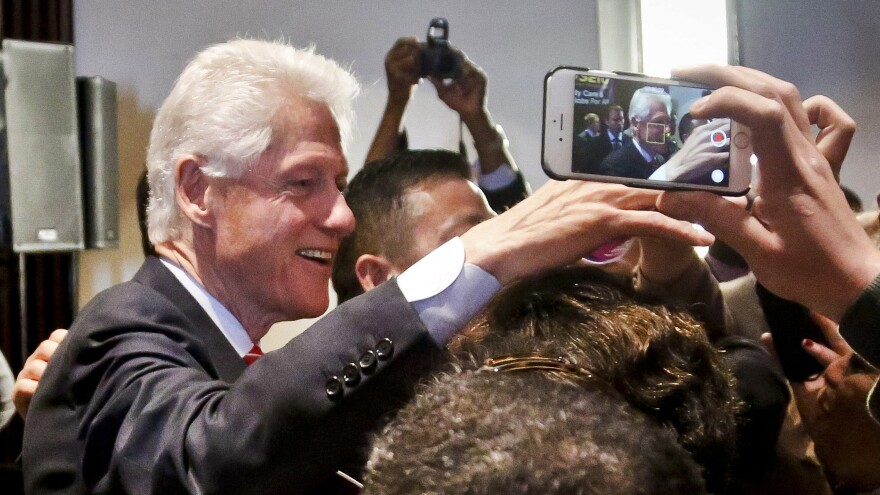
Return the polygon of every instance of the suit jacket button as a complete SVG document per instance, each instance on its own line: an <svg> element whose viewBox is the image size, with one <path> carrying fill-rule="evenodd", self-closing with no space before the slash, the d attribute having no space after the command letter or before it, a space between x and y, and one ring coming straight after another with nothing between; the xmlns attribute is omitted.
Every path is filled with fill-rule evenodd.
<svg viewBox="0 0 880 495"><path fill-rule="evenodd" d="M376 355L372 350L367 350L359 357L358 364L363 372L368 372L372 370L376 365L377 361Z"/></svg>
<svg viewBox="0 0 880 495"><path fill-rule="evenodd" d="M341 398L344 392L344 388L343 383L337 376L333 376L328 379L325 385L325 391L328 397L332 399L336 399Z"/></svg>
<svg viewBox="0 0 880 495"><path fill-rule="evenodd" d="M393 355L394 349L393 343L390 339L386 338L378 342L375 350L377 356L380 360L384 360L388 359Z"/></svg>
<svg viewBox="0 0 880 495"><path fill-rule="evenodd" d="M360 369L357 364L353 363L348 363L343 367L342 374L343 380L346 386L352 386L357 385L360 381L361 377L360 373Z"/></svg>

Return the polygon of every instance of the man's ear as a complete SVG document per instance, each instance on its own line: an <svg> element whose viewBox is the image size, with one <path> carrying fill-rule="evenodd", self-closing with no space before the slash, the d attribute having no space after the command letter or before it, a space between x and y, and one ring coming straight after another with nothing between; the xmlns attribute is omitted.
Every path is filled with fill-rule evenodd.
<svg viewBox="0 0 880 495"><path fill-rule="evenodd" d="M376 287L399 273L392 263L382 256L367 254L359 256L355 264L355 273L364 291L368 291Z"/></svg>
<svg viewBox="0 0 880 495"><path fill-rule="evenodd" d="M187 156L180 159L175 166L176 191L175 196L178 206L185 216L194 224L204 226L209 226L210 213L206 203L206 195L208 188L208 178L201 170L201 159L194 156Z"/></svg>

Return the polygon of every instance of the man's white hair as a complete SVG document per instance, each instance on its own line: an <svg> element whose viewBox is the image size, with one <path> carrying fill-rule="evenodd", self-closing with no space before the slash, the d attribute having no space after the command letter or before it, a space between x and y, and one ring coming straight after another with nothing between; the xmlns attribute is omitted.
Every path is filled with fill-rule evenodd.
<svg viewBox="0 0 880 495"><path fill-rule="evenodd" d="M630 119L636 119L640 121L644 121L649 117L651 105L657 101L661 101L665 106L668 114L672 116L672 100L670 95L660 87L644 87L638 89L633 95L629 107L629 113Z"/></svg>
<svg viewBox="0 0 880 495"><path fill-rule="evenodd" d="M175 201L175 167L178 160L188 154L204 158L203 173L216 177L239 178L254 164L273 142L274 134L283 123L277 116L288 108L289 102L302 98L326 104L338 125L343 143L349 138L353 121L352 101L359 91L359 85L353 76L334 61L314 53L314 48L300 49L281 42L238 39L209 47L198 54L185 68L157 113L151 133L147 154L147 162L150 196L147 216L150 242L154 244L185 237L190 228Z"/></svg>

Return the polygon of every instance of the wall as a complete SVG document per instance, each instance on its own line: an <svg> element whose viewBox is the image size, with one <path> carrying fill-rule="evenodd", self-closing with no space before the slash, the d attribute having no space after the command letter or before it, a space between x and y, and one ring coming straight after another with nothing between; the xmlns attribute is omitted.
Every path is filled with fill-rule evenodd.
<svg viewBox="0 0 880 495"><path fill-rule="evenodd" d="M832 2L820 0L739 0L740 61L744 65L758 69L792 82L799 87L802 97L823 94L833 99L856 120L859 126L842 169L841 182L855 190L860 195L867 209L874 209L875 197L880 189L880 176L877 172L880 158L880 59L877 55L877 34L880 30L880 2L869 0L844 0Z"/></svg>
<svg viewBox="0 0 880 495"><path fill-rule="evenodd" d="M640 72L640 67L638 9L638 0L597 0L597 16L600 20L598 30L600 49L600 69L634 72Z"/></svg>
<svg viewBox="0 0 880 495"><path fill-rule="evenodd" d="M117 82L119 94L120 190L122 246L117 250L84 252L81 257L80 306L98 291L131 277L142 262L132 193L143 163L152 118L186 61L203 47L238 36L288 39L299 46L315 43L318 51L351 67L365 87L356 104L359 125L349 155L352 173L359 168L383 109L386 94L383 63L385 53L397 37L409 34L423 39L430 19L438 15L449 18L451 42L464 51L490 75L489 107L496 122L502 124L510 140L512 154L534 188L546 181L539 165L543 76L550 68L562 64L594 66L599 62L595 1L571 0L540 2L525 0L450 0L426 2L407 0L362 1L324 0L267 0L242 2L238 0L154 0L146 2L122 2L114 0L90 0L75 3L76 62L78 75L100 75ZM457 118L435 98L431 85L421 85L411 103L406 120L411 147L443 147L456 150L458 141ZM299 326L283 328L267 347L283 342Z"/></svg>

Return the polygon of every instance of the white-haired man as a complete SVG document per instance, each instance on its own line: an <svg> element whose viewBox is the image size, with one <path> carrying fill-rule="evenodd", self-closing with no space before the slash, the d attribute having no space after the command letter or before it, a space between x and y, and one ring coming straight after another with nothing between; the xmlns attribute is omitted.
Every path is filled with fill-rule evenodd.
<svg viewBox="0 0 880 495"><path fill-rule="evenodd" d="M608 154L600 164L600 174L613 176L646 179L665 161L663 157L669 152L665 133L669 127L672 102L670 95L660 88L647 87L639 89L634 93L630 102L629 113L633 139L623 144L623 146Z"/></svg>
<svg viewBox="0 0 880 495"><path fill-rule="evenodd" d="M618 186L570 182L550 184L515 207L443 245L396 278L338 308L280 350L260 358L257 343L274 322L317 316L326 309L329 272L341 238L353 230L354 220L340 192L349 174L339 137L346 134L357 82L336 64L313 53L277 43L237 40L203 50L184 70L156 117L148 151L150 189L149 234L159 257L149 257L133 280L100 293L80 314L46 370L27 417L23 458L27 493L338 493L336 470L357 471L362 465L367 435L387 412L405 400L452 336L504 282L550 267L567 264L612 238L653 234L705 244L711 237L651 210L659 195Z"/></svg>

